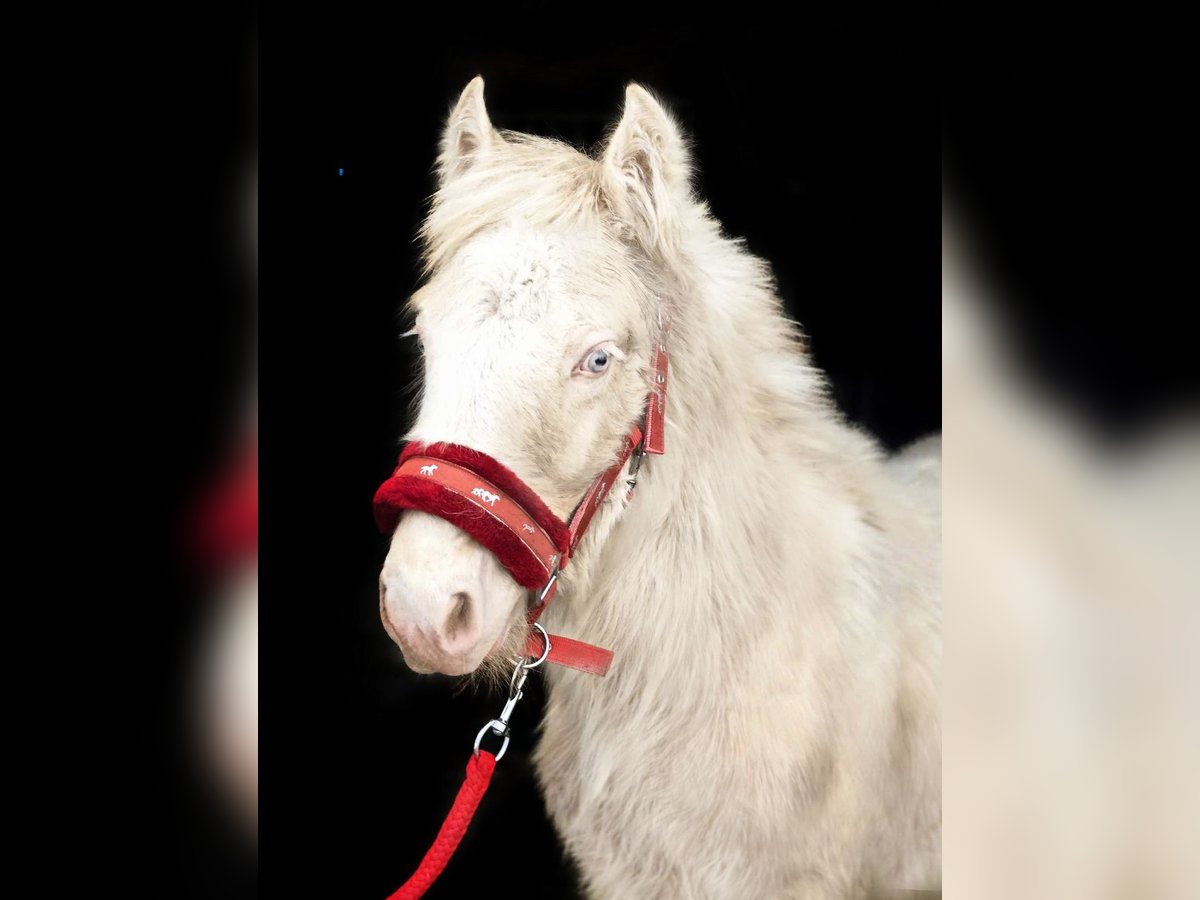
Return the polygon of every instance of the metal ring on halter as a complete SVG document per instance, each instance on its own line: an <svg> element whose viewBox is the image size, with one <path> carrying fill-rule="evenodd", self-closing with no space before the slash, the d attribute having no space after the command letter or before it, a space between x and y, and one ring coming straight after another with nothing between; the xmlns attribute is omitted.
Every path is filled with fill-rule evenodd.
<svg viewBox="0 0 1200 900"><path fill-rule="evenodd" d="M507 724L497 719L493 719L484 725L478 733L474 743L474 755L479 756L481 742L485 734L490 730L499 736L503 735L503 742L499 752L494 756L497 762L501 760L508 748L510 741L510 731Z"/></svg>
<svg viewBox="0 0 1200 900"><path fill-rule="evenodd" d="M528 670L534 669L542 665L546 660L551 649L551 643L549 634L541 624L535 622L531 625L541 633L544 645L543 652L536 661L519 664L521 668Z"/></svg>

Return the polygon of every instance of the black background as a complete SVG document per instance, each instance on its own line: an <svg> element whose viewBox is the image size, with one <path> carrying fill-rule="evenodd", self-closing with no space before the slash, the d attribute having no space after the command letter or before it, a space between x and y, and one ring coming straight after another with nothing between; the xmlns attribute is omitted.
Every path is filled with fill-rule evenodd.
<svg viewBox="0 0 1200 900"><path fill-rule="evenodd" d="M264 84L272 99L263 138L265 196L291 195L290 215L264 203L263 232L282 228L293 242L273 261L265 238L264 272L290 266L289 292L265 288L262 370L264 527L283 528L263 543L263 846L302 868L275 874L316 896L380 898L407 878L432 839L460 781L476 730L499 710L502 697L458 691L451 679L412 676L378 622L377 577L388 542L373 529L369 499L391 469L410 412L411 350L400 338L399 306L416 283L415 233L433 186L431 168L443 118L471 76L483 74L490 117L498 127L555 136L581 147L595 146L618 117L626 83L634 79L660 94L693 137L699 189L727 230L773 264L790 313L803 324L842 409L892 448L940 427L939 147L932 15L797 9L790 25L713 11L662 24L640 11L570 26L550 4L520 4L443 19L417 15L384 23L351 15L325 17L304 34L305 62L272 92L270 52L264 53ZM527 897L573 897L575 883L546 820L529 764L541 698L528 696L514 717L516 737L460 853L430 897L455 897L514 888ZM271 133L273 119L305 125L301 139Z"/></svg>
<svg viewBox="0 0 1200 900"><path fill-rule="evenodd" d="M1075 412L1094 437L1115 448L1136 441L1167 417L1176 416L1196 399L1199 370L1195 348L1196 144L1195 135L1195 59L1179 20L1117 5L1084 7L1061 4L987 4L945 3L941 20L940 79L947 195L959 220L969 231L976 260L992 283L1025 371L1053 401Z"/></svg>

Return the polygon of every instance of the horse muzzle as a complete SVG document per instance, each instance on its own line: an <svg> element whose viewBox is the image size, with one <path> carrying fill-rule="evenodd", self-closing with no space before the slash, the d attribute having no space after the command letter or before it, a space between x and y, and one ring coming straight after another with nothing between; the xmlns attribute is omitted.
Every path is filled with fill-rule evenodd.
<svg viewBox="0 0 1200 900"><path fill-rule="evenodd" d="M380 613L384 628L403 653L408 666L418 673L468 674L499 648L524 607L526 592L512 580L491 552L445 521L417 510L400 516L379 581Z"/></svg>

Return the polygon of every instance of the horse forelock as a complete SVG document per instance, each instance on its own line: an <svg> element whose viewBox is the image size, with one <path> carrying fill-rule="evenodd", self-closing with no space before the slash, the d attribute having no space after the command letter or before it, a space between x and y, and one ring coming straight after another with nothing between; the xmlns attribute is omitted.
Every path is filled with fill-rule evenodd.
<svg viewBox="0 0 1200 900"><path fill-rule="evenodd" d="M593 159L562 142L506 131L504 144L498 151L440 187L431 200L430 211L421 228L422 254L426 275L437 269L474 237L497 225L517 222L533 228L555 229L602 228L605 221L599 166Z"/></svg>

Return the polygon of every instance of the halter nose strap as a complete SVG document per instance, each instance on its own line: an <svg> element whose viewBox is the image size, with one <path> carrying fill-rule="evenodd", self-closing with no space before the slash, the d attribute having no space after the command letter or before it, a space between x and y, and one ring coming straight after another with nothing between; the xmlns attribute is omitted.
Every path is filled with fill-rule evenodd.
<svg viewBox="0 0 1200 900"><path fill-rule="evenodd" d="M522 587L540 592L538 602L527 614L530 625L538 620L554 596L559 572L564 569L626 463L642 443L642 431L635 426L625 438L617 460L594 481L566 524L555 516L515 474L491 457L461 445L410 443L402 452L400 463L391 478L380 487L375 498L375 520L384 533L394 530L402 509L415 509L434 514L465 531L493 553ZM606 673L612 658L612 651L552 635L547 660L602 676ZM546 649L539 633L531 635L527 652L536 658Z"/></svg>
<svg viewBox="0 0 1200 900"><path fill-rule="evenodd" d="M570 548L570 529L512 471L491 457L473 449L453 444L412 442L403 449L398 466L391 478L380 487L375 496L375 519L381 531L388 533L395 529L402 509L416 509L436 515L464 530L491 551L523 588L538 591L562 563Z"/></svg>

